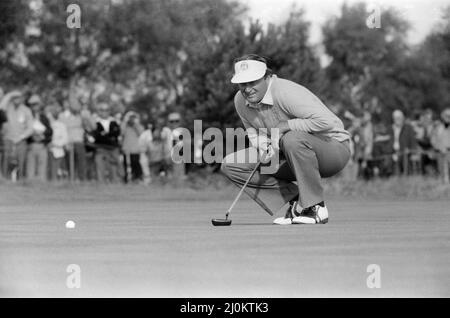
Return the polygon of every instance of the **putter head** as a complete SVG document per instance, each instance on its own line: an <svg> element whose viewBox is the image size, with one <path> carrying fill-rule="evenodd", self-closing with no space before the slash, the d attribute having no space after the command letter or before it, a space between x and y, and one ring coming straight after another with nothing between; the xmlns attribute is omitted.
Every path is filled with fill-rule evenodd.
<svg viewBox="0 0 450 318"><path fill-rule="evenodd" d="M232 221L229 219L212 219L211 221L214 226L227 226L231 225Z"/></svg>

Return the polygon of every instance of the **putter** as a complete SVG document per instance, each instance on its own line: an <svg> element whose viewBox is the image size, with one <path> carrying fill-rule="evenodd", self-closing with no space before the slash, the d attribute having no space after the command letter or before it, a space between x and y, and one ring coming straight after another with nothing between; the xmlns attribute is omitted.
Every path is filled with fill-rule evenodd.
<svg viewBox="0 0 450 318"><path fill-rule="evenodd" d="M258 161L255 167L246 181L228 210L227 210L225 219L213 219L211 220L213 225L216 226L227 226L231 225L232 221L232 220L228 218L230 213L234 206L237 202L240 197L248 184L255 173L259 167L261 163L262 162Z"/></svg>

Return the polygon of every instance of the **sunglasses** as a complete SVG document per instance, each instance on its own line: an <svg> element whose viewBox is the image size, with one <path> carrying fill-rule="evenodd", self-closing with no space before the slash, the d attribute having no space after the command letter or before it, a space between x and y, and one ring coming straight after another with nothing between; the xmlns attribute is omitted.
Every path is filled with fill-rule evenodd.
<svg viewBox="0 0 450 318"><path fill-rule="evenodd" d="M170 120L169 123L178 123L181 121L177 120Z"/></svg>

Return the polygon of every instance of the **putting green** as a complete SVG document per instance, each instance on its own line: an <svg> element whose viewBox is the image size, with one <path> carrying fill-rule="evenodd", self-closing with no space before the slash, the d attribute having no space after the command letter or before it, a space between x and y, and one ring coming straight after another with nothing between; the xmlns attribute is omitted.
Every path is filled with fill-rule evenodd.
<svg viewBox="0 0 450 318"><path fill-rule="evenodd" d="M61 188L58 197L49 192L47 199L43 193L25 194L26 200L10 200L0 205L0 297L32 296L87 297L93 296L206 297L271 297L356 296L361 297L450 296L449 278L450 274L450 218L447 201L391 201L367 200L361 201L329 200L330 222L325 225L308 226L304 225L276 226L271 224L272 218L246 197L239 201L232 213L233 225L224 227L212 227L211 218L222 218L236 192L232 189L227 193L215 196L192 192L184 198L168 199L170 192L164 196L150 189L127 188L128 194L120 187L113 187L94 195L89 193L95 189L75 191ZM68 267L71 263L79 266L81 287L71 289L67 287ZM368 288L372 265L379 266L381 288ZM75 229L68 229L64 226L69 219L76 223Z"/></svg>

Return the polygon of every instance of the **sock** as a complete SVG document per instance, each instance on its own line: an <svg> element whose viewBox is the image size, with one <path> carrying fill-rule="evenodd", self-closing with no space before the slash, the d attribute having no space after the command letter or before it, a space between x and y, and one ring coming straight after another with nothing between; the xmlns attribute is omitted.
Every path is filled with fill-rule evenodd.
<svg viewBox="0 0 450 318"><path fill-rule="evenodd" d="M295 212L300 213L304 210L303 209L302 207L298 202L296 206Z"/></svg>
<svg viewBox="0 0 450 318"><path fill-rule="evenodd" d="M299 200L299 195L296 195L294 198L289 201L289 202L291 205L295 202Z"/></svg>

